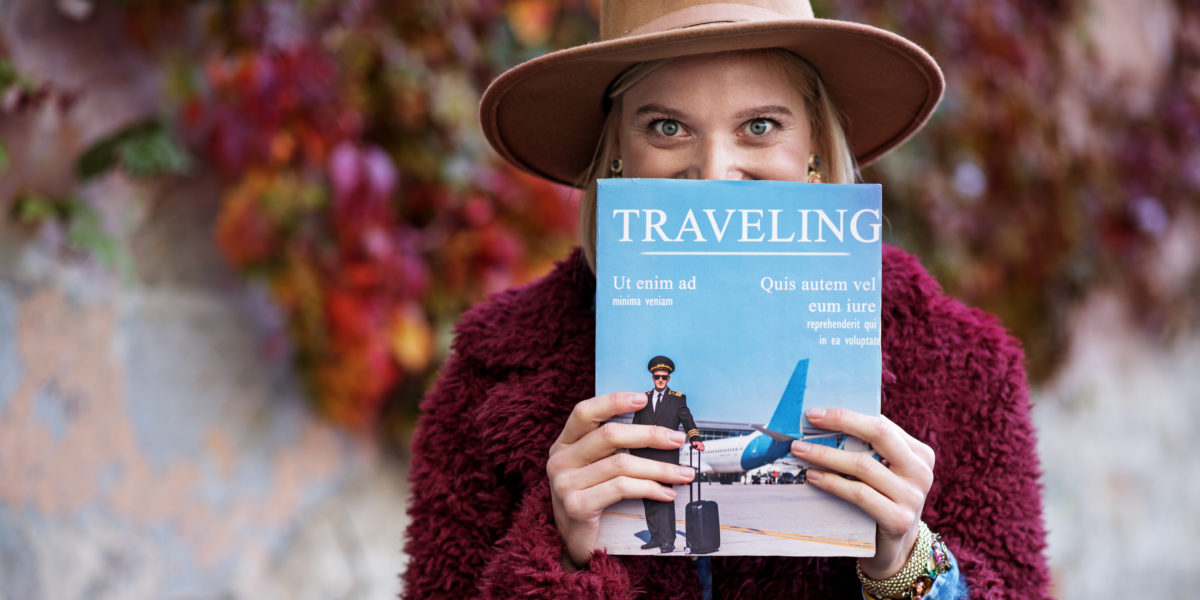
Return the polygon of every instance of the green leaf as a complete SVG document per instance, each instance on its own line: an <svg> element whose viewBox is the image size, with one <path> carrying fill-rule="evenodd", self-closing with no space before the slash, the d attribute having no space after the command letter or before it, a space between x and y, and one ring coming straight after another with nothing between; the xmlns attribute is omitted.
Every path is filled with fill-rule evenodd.
<svg viewBox="0 0 1200 600"><path fill-rule="evenodd" d="M116 148L120 142L119 137L110 137L95 144L86 151L78 161L76 170L81 180L87 180L107 172L116 165Z"/></svg>
<svg viewBox="0 0 1200 600"><path fill-rule="evenodd" d="M10 60L6 58L0 58L0 93L2 93L19 80L17 73Z"/></svg>
<svg viewBox="0 0 1200 600"><path fill-rule="evenodd" d="M28 225L39 224L49 219L58 218L62 211L62 203L56 199L33 193L26 192L18 195L15 199L11 213L14 220L21 224Z"/></svg>
<svg viewBox="0 0 1200 600"><path fill-rule="evenodd" d="M99 214L91 206L76 198L69 198L63 203L68 215L67 236L70 243L95 258L102 264L120 273L125 280L130 280L133 274L132 257L127 247L115 236L105 229Z"/></svg>
<svg viewBox="0 0 1200 600"><path fill-rule="evenodd" d="M121 164L133 177L151 177L160 175L185 173L190 166L190 157L160 123L155 126L128 138L117 149Z"/></svg>
<svg viewBox="0 0 1200 600"><path fill-rule="evenodd" d="M69 222L67 233L70 243L96 256L105 264L115 264L115 241L103 228L99 215L89 206L82 202L76 201L71 206L72 217Z"/></svg>
<svg viewBox="0 0 1200 600"><path fill-rule="evenodd" d="M10 163L10 157L6 145L2 139L0 139L0 175L2 175L9 170Z"/></svg>
<svg viewBox="0 0 1200 600"><path fill-rule="evenodd" d="M77 172L82 180L91 179L119 166L134 177L145 178L163 175L184 173L191 167L191 158L161 121L153 120L126 129L97 143L86 151L77 164Z"/></svg>
<svg viewBox="0 0 1200 600"><path fill-rule="evenodd" d="M30 192L23 192L15 197L10 213L12 219L23 225L37 226L52 220L62 224L66 229L68 244L94 258L103 265L120 273L124 280L132 281L135 272L132 254L122 241L106 230L99 214L94 208L76 197L52 197Z"/></svg>

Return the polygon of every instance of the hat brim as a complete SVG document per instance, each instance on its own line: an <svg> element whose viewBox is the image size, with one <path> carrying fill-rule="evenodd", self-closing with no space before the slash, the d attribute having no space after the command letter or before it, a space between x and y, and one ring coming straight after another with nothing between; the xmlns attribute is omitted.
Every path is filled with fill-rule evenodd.
<svg viewBox="0 0 1200 600"><path fill-rule="evenodd" d="M935 61L920 47L898 35L870 26L827 18L713 24L593 43L546 54L510 69L493 81L482 97L480 107L481 124L486 137L501 156L523 170L563 184L580 186L591 163L605 118L604 96L609 83L628 67L638 62L726 51L783 48L803 57L817 69L836 107L843 114L849 145L860 166L868 165L915 133L928 119L943 94L944 78Z"/></svg>

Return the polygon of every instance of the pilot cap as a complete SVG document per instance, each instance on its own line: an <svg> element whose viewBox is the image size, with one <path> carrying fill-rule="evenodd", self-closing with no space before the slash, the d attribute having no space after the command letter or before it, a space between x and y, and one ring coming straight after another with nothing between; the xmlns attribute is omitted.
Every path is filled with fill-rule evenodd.
<svg viewBox="0 0 1200 600"><path fill-rule="evenodd" d="M665 370L672 374L675 369L675 364L670 358L659 355L651 359L648 364L648 370L652 373L657 370Z"/></svg>

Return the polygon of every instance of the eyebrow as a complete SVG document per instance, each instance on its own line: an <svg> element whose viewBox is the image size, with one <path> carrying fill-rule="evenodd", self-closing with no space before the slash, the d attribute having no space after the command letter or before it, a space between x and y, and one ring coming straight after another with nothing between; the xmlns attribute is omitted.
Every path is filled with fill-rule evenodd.
<svg viewBox="0 0 1200 600"><path fill-rule="evenodd" d="M791 110L785 106L779 105L764 105L747 109L739 112L735 116L738 120L751 118L767 114L778 114L788 116L794 116Z"/></svg>
<svg viewBox="0 0 1200 600"><path fill-rule="evenodd" d="M782 105L765 105L749 108L738 112L734 117L739 120L748 119L766 114L778 114L788 116L794 116L793 112L787 107ZM648 114L661 114L673 119L686 120L687 113L655 103L651 103L639 107L634 113L635 118Z"/></svg>
<svg viewBox="0 0 1200 600"><path fill-rule="evenodd" d="M648 114L662 114L674 119L686 120L686 114L681 111L674 109L655 103L651 103L642 106L633 113L636 118Z"/></svg>

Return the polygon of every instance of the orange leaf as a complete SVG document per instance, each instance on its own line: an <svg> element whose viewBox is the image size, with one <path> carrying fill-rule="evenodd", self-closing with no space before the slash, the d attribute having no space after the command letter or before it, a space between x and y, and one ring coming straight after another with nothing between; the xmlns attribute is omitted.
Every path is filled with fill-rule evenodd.
<svg viewBox="0 0 1200 600"><path fill-rule="evenodd" d="M418 305L410 303L397 310L393 317L390 329L391 350L394 357L406 371L420 371L427 367L432 357L433 343L433 333L428 321Z"/></svg>

